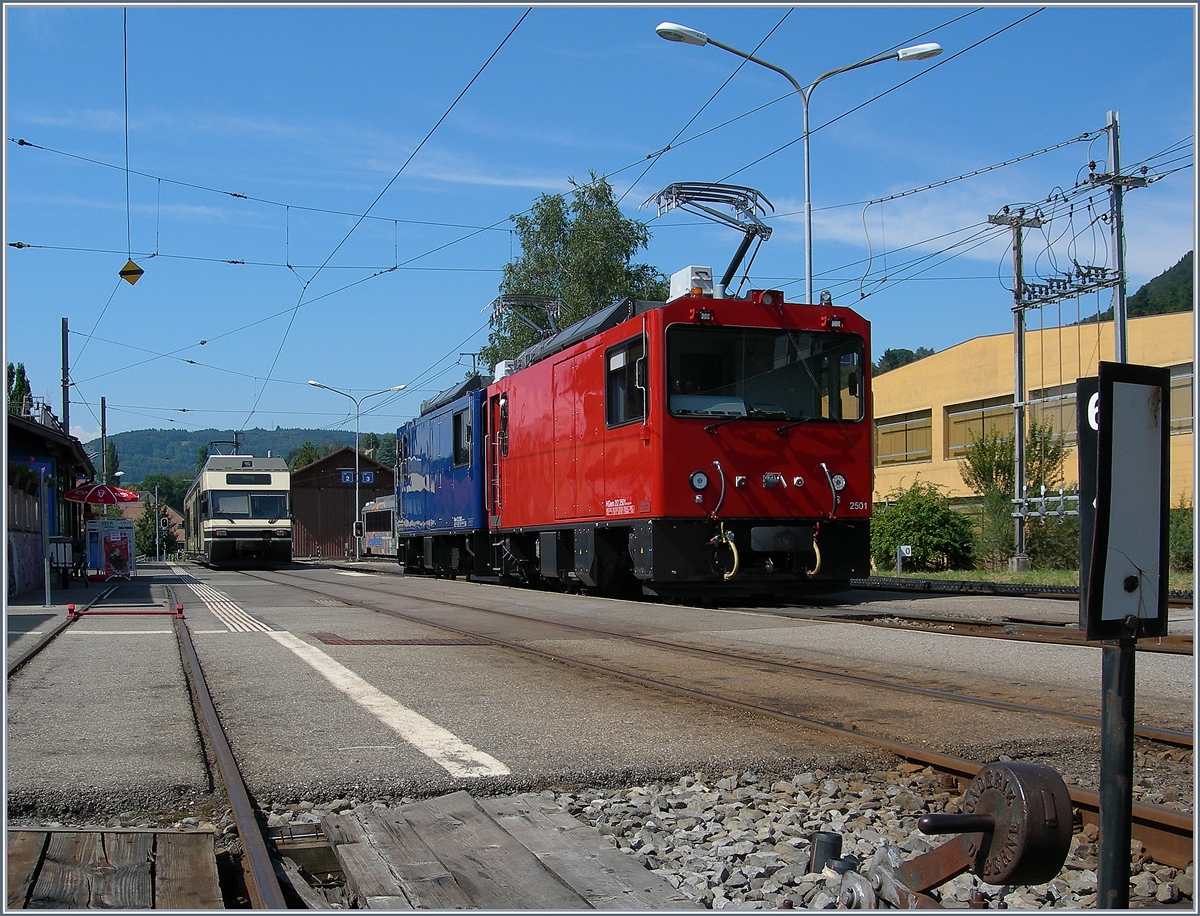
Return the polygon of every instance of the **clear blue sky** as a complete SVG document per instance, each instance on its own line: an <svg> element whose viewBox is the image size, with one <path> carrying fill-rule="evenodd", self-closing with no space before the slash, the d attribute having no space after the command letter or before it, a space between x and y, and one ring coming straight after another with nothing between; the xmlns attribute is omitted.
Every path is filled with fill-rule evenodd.
<svg viewBox="0 0 1200 916"><path fill-rule="evenodd" d="M609 175L627 215L649 221L654 239L636 258L668 274L690 263L725 268L739 240L736 231L639 205L673 181L725 181L755 187L775 205L774 234L755 259L747 288L784 288L794 302L803 298L802 152L801 135L801 106L782 76L749 63L704 107L742 62L722 49L663 42L653 28L666 18L692 26L789 70L805 86L824 71L908 44L937 40L946 53L928 62L886 62L832 78L815 89L811 105L815 284L873 321L875 349L949 346L972 337L1011 330L1009 235L985 222L1005 205L1042 201L1086 176L1089 159L1106 170L1106 111L1120 112L1123 171L1147 161L1162 179L1126 196L1129 292L1170 266L1194 246L1195 10L1191 7L1047 7L1022 7L535 7L507 40L525 7L131 7L128 12L128 162L128 208L122 7L5 6L5 301L7 361L24 361L35 392L60 411L61 317L70 319L74 432L86 440L99 433L99 399L107 398L109 429L304 426L354 428L349 400L305 385L309 377L360 396L404 382L410 390L365 402L362 430L393 431L426 397L464 375L462 352L479 350L502 267L517 251L508 218L592 172ZM1059 207L1047 233L1031 233L1025 251L1028 280L1077 260L1111 266L1107 227L1082 205L1074 215ZM864 202L939 182L1077 138L1087 131L1096 139L866 209ZM1063 305L1063 323L1110 306L1107 292ZM134 288L117 278L129 250L146 273ZM494 57L419 151L414 152L493 53ZM1030 323L1058 324L1057 308Z"/></svg>

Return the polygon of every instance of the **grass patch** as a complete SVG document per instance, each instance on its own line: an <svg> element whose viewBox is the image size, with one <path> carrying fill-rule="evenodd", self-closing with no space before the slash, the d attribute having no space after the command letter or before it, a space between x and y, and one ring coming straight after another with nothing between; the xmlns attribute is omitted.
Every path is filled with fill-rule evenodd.
<svg viewBox="0 0 1200 916"><path fill-rule="evenodd" d="M902 578L917 580L985 582L1022 585L1078 587L1078 570L1033 570L1022 572L975 570L953 570L922 573L904 573ZM1189 591L1193 589L1194 570L1181 571L1171 570L1169 574L1169 586L1172 591ZM892 576L890 572L880 572L879 575Z"/></svg>

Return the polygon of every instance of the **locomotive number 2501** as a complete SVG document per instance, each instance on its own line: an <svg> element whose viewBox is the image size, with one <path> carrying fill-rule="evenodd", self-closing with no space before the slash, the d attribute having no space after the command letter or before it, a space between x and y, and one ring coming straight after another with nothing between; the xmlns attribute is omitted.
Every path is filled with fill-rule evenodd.
<svg viewBox="0 0 1200 916"><path fill-rule="evenodd" d="M866 501L851 501L849 504L849 508L851 511L858 510L866 510L868 507Z"/></svg>

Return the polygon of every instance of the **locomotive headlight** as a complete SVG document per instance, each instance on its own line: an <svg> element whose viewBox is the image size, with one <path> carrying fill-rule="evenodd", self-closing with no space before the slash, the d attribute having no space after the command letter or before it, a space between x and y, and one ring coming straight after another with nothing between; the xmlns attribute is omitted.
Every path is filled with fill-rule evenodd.
<svg viewBox="0 0 1200 916"><path fill-rule="evenodd" d="M843 475L839 474L834 474L831 479L832 485L835 491L841 492L846 487L846 481Z"/></svg>
<svg viewBox="0 0 1200 916"><path fill-rule="evenodd" d="M695 471L690 475L689 480L691 487L697 491L702 491L708 486L709 480L708 475L702 471Z"/></svg>

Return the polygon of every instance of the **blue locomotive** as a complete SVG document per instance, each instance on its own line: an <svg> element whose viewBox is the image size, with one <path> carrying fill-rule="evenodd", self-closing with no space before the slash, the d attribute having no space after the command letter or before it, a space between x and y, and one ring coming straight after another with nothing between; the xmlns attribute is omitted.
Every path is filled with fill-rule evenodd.
<svg viewBox="0 0 1200 916"><path fill-rule="evenodd" d="M450 576L474 572L477 553L483 566L487 558L483 416L488 377L477 374L421 403L419 416L397 429L397 561L408 571Z"/></svg>

